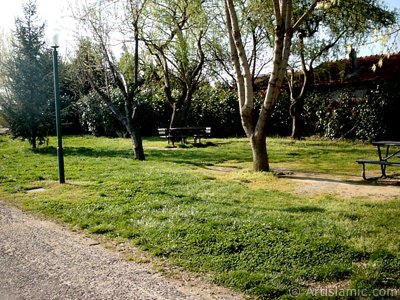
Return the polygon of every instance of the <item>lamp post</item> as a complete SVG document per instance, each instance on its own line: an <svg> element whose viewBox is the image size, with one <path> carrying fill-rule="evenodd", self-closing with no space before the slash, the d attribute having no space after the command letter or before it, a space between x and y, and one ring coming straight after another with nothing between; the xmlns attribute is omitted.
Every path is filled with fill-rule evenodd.
<svg viewBox="0 0 400 300"><path fill-rule="evenodd" d="M55 34L52 47L53 49L53 65L54 87L55 108L56 120L56 129L58 145L57 148L58 165L59 181L61 183L65 183L64 166L63 148L62 143L61 127L60 104L59 82L58 67L58 53L57 48L59 47L57 37Z"/></svg>

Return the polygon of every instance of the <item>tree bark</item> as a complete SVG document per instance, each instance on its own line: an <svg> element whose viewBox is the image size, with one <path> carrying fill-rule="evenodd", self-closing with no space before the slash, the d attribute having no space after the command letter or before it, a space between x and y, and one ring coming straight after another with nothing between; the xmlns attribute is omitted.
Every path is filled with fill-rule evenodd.
<svg viewBox="0 0 400 300"><path fill-rule="evenodd" d="M300 97L296 99L292 99L292 101L290 109L290 115L292 119L292 127L291 138L295 139L299 139L303 136L304 132L304 128L303 123L302 114L304 107L304 100L305 100L303 96Z"/></svg>
<svg viewBox="0 0 400 300"><path fill-rule="evenodd" d="M253 80L243 41L240 33L241 29L239 25L234 3L234 0L225 0L225 6L226 24L230 47L231 57L236 75L236 79L238 91L241 119L245 131L250 140L253 156L253 171L270 171L266 141L266 135L268 131L268 124L270 120L277 101L286 71L288 63L293 34L305 20L314 9L320 0L314 0L310 6L296 22L293 22L293 5L292 0L273 0L273 15L275 19L275 34L273 64L272 72L269 80L265 98L260 110L260 114L255 125L252 117L254 110L253 88L252 84Z"/></svg>
<svg viewBox="0 0 400 300"><path fill-rule="evenodd" d="M295 87L293 86L294 78L293 80L294 74L292 74L292 82L290 85L291 92L291 96L290 115L292 119L292 130L291 137L294 139L301 139L304 135L304 121L302 116L307 95L312 88L314 81L314 77L312 63L307 70L303 58L302 71L302 84L301 89L297 97L294 95L295 91Z"/></svg>
<svg viewBox="0 0 400 300"><path fill-rule="evenodd" d="M172 111L170 123L170 128L178 127L182 127L185 125L185 121L187 114L188 113L185 113L184 107L177 107L176 103L174 103L174 104L172 107Z"/></svg>
<svg viewBox="0 0 400 300"><path fill-rule="evenodd" d="M177 101L172 103L171 108L172 106L172 111L170 123L170 128L177 127L182 127L186 125L187 117L189 112L193 97L193 93L190 89L184 88L183 87L181 98L184 98L184 100L179 100Z"/></svg>
<svg viewBox="0 0 400 300"><path fill-rule="evenodd" d="M36 137L31 137L30 139L30 143L32 147L32 149L37 149L37 141Z"/></svg>
<svg viewBox="0 0 400 300"><path fill-rule="evenodd" d="M139 132L138 128L131 132L132 146L136 161L137 160L144 161L145 159L144 151L143 148L142 139L139 133Z"/></svg>
<svg viewBox="0 0 400 300"><path fill-rule="evenodd" d="M137 108L133 108L133 111L131 115L131 119L128 119L128 123L127 124L129 127L130 131L128 130L130 133L132 141L132 146L136 161L137 160L143 161L145 160L145 156L143 146L142 137L140 133L140 128L137 124Z"/></svg>
<svg viewBox="0 0 400 300"><path fill-rule="evenodd" d="M257 135L253 135L250 137L250 141L252 150L253 162L253 170L256 171L266 171L266 172L270 171L268 155L267 151L266 138L265 134L259 134Z"/></svg>

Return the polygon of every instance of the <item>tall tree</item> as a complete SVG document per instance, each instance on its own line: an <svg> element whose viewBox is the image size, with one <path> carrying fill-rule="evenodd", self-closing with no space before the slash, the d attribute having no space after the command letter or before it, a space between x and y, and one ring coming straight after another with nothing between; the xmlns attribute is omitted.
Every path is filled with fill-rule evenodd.
<svg viewBox="0 0 400 300"><path fill-rule="evenodd" d="M44 142L50 129L52 128L53 113L52 100L52 85L48 83L52 81L51 64L51 54L49 50L44 47L44 31L45 25L38 20L36 2L32 0L23 5L23 18L16 18L16 28L12 44L11 55L4 64L5 78L4 91L0 95L0 101L1 111L9 126L12 135L17 138L27 139L33 148Z"/></svg>
<svg viewBox="0 0 400 300"><path fill-rule="evenodd" d="M294 19L293 14L293 5L292 0L275 0L271 2L259 2L260 7L269 12L274 21L274 43L272 72L268 81L268 86L264 100L261 106L258 119L254 122L253 115L255 109L254 100L254 94L251 71L249 61L246 55L245 48L241 35L241 29L238 19L233 0L225 0L225 8L226 22L232 60L234 66L236 78L241 118L243 127L247 136L250 140L253 157L253 169L256 171L270 171L266 141L267 127L276 103L285 74L288 63L293 35L294 33L313 11L319 1L316 0L311 3L299 18Z"/></svg>
<svg viewBox="0 0 400 300"><path fill-rule="evenodd" d="M78 18L88 31L90 41L82 44L82 50L87 53L79 57L83 71L91 86L116 117L125 127L131 138L133 151L136 159L141 160L145 158L138 120L138 108L135 98L144 82L139 73L141 68L140 61L140 36L142 31L143 12L148 0L127 0L123 1L103 0L83 5ZM125 45L125 51L129 50L132 54L131 68L122 70L114 53L114 43L120 43ZM117 104L122 96L124 104L122 108ZM119 40L113 39L113 35L120 36Z"/></svg>
<svg viewBox="0 0 400 300"><path fill-rule="evenodd" d="M172 112L169 127L178 127L184 125L195 92L198 88L204 66L206 59L204 49L206 41L205 36L207 29L206 16L203 9L201 0L169 0L167 1L155 1L149 8L149 12L152 16L149 23L148 27L153 29L147 31L145 38L145 42L149 50L156 60L155 74L157 79L162 83L165 97L171 108Z"/></svg>
<svg viewBox="0 0 400 300"><path fill-rule="evenodd" d="M268 127L287 69L293 42L301 42L301 39L294 40L295 33L301 33L302 28L313 14L318 14L331 7L335 7L340 10L343 5L350 5L355 9L352 2L342 4L346 1L328 0L279 0L265 1L254 0L254 9L261 11L273 21L274 32L273 41L273 56L272 71L269 77L265 98L259 110L258 118L254 120L255 105L254 98L254 91L252 83L252 74L248 57L246 53L246 45L242 37L242 24L240 24L236 8L236 2L232 0L224 0L227 31L230 44L231 59L234 66L242 124L246 134L250 140L253 156L253 169L257 171L269 171L269 163L266 142L266 136L268 132ZM364 22L370 22L365 19L359 19L357 15L349 11L349 17L355 18L355 23L360 22L359 26L364 26ZM377 2L374 0L358 0L366 3ZM336 20L341 21L346 22L346 20Z"/></svg>

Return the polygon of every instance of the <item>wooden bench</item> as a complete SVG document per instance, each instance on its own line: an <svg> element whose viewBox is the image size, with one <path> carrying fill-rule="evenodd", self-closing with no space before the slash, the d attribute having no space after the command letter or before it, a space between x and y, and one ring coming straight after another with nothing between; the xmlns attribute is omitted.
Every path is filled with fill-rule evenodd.
<svg viewBox="0 0 400 300"><path fill-rule="evenodd" d="M179 141L183 144L187 144L187 137L194 137L194 143L201 143L201 138L205 138L211 136L211 127L182 127L180 128L158 128L159 137L168 139L168 144L172 143L173 147L175 142Z"/></svg>
<svg viewBox="0 0 400 300"><path fill-rule="evenodd" d="M400 162L391 162L383 160L358 160L356 161L358 164L362 164L362 176L364 180L377 179L375 178L367 178L365 172L366 174L366 170L365 165L367 164L380 165L381 167L382 176L379 177L386 177L386 166L395 166L400 167Z"/></svg>

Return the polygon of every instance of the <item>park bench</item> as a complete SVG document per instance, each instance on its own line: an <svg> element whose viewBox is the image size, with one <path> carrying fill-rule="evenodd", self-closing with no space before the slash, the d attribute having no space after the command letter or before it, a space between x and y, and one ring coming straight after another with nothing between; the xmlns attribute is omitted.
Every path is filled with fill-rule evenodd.
<svg viewBox="0 0 400 300"><path fill-rule="evenodd" d="M193 137L195 143L201 143L201 138L205 138L211 136L211 127L180 127L178 128L158 128L158 132L160 137L168 140L168 144L172 143L173 147L175 142L179 141L183 144L187 143L187 137Z"/></svg>
<svg viewBox="0 0 400 300"><path fill-rule="evenodd" d="M378 160L374 160L362 159L355 161L359 164L362 164L362 176L364 180L377 179L375 178L366 178L366 164L377 165L381 166L381 174L380 178L384 178L388 176L386 176L386 166L393 166L400 167L400 160L398 160L399 156L400 150L395 150L390 153L390 146L396 147L400 146L400 141L377 141L371 143L377 147L378 151ZM386 147L386 150L384 154L382 153L381 146Z"/></svg>

